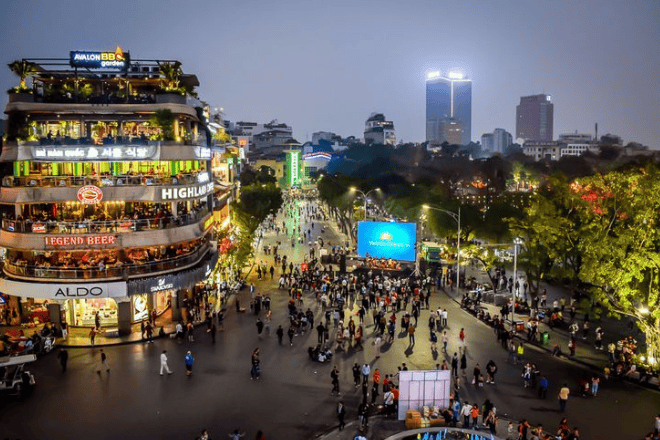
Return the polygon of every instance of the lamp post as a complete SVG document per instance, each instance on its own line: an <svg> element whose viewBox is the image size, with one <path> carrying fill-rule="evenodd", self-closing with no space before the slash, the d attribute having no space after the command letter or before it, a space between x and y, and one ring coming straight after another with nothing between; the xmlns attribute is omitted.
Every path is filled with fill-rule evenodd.
<svg viewBox="0 0 660 440"><path fill-rule="evenodd" d="M430 209L442 212L447 214L453 218L457 223L458 227L457 236L457 258L456 284L458 289L460 285L460 244L461 222L460 205L457 213L434 207L425 204L421 207L426 210Z"/></svg>
<svg viewBox="0 0 660 440"><path fill-rule="evenodd" d="M522 244L522 240L520 238L516 237L513 242L514 246L514 275L512 291L512 316L511 321L512 329L515 333L515 306L517 291L516 287L517 279L517 253L518 245Z"/></svg>
<svg viewBox="0 0 660 440"><path fill-rule="evenodd" d="M382 190L378 187L368 191L365 193L355 187L350 187L350 191L352 192L356 192L362 195L362 196L364 203L364 210L365 220L367 220L367 199L369 194L374 191L380 192Z"/></svg>

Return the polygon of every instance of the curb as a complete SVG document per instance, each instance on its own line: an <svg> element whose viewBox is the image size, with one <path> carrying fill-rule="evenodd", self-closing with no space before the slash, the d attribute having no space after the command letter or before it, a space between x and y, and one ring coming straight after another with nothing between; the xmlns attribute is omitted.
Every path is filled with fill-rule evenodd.
<svg viewBox="0 0 660 440"><path fill-rule="evenodd" d="M122 346L139 343L143 343L147 342L147 339L137 339L139 340L122 341L114 343L96 344L92 345L88 344L82 345L73 345L69 344L59 343L54 344L52 352L56 348L64 348L68 349L83 348L92 348L101 347L101 348L117 346ZM153 340L164 339L168 339L171 335L176 333L174 332L166 332L164 336L155 336L152 338ZM205 325L205 322L201 322L193 325L195 329Z"/></svg>

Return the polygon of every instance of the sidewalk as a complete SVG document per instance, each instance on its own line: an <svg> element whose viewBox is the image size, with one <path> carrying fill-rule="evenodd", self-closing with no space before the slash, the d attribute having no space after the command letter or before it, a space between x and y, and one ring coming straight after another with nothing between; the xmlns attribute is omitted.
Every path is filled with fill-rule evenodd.
<svg viewBox="0 0 660 440"><path fill-rule="evenodd" d="M551 329L546 322L539 322L538 329L539 337L542 332L548 332L549 336L548 344L544 345L540 343L538 339L531 342L527 341L527 332L518 332L515 337L528 344L532 344L550 354L555 346L559 345L562 353L561 358L567 361L572 361L602 373L605 366L609 365L607 346L610 342L615 342L629 335L625 324L611 319L604 319L596 320L591 317L591 325L587 339L582 339L582 330L577 333L575 356L569 356L568 344L570 339L570 334L566 327L561 329L555 328ZM546 283L541 283L540 290L547 289L547 307L543 309L546 313L551 309L553 300L558 300L563 295L567 300L566 304L570 304L571 293ZM444 293L459 305L466 289L452 290L443 288ZM595 329L600 325L604 329L603 350L597 350L594 343L595 339ZM486 309L491 315L500 315L501 306L496 306L492 303L482 300L480 306ZM514 317L515 321L522 321L526 323L529 319L529 315L523 315L516 313ZM654 390L658 390L658 383L654 381L649 384L642 384ZM581 325L585 316L579 312L576 316L576 322ZM568 307L566 307L565 322L568 322ZM507 290L498 292L506 295L510 295ZM510 320L506 322L510 325ZM631 380L632 378L623 377Z"/></svg>

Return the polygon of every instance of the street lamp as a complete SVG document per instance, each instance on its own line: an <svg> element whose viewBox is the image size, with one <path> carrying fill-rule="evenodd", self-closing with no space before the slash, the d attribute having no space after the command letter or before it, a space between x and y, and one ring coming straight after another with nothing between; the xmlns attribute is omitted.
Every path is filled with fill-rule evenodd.
<svg viewBox="0 0 660 440"><path fill-rule="evenodd" d="M369 192L365 193L355 187L351 187L349 188L351 192L356 192L361 194L363 198L364 204L364 210L365 220L367 220L367 199L369 194L374 191L380 192L382 190L378 187L368 191Z"/></svg>
<svg viewBox="0 0 660 440"><path fill-rule="evenodd" d="M453 218L457 223L458 227L457 238L457 259L456 284L458 289L460 285L460 244L461 222L460 205L458 208L458 212L456 213L442 209L430 206L430 205L425 204L421 207L426 210L430 210L428 209L439 211L447 214Z"/></svg>
<svg viewBox="0 0 660 440"><path fill-rule="evenodd" d="M520 238L516 237L513 242L514 246L514 272L512 292L512 316L511 320L512 326L512 330L515 331L515 305L517 293L516 285L517 281L517 253L518 245L521 245L523 243Z"/></svg>

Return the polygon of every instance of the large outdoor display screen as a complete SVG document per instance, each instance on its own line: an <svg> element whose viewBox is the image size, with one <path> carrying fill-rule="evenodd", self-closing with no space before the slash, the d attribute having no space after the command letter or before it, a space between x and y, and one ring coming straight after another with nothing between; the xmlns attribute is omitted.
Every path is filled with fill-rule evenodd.
<svg viewBox="0 0 660 440"><path fill-rule="evenodd" d="M415 261L416 223L408 223L371 222L358 222L358 256L390 259L408 261Z"/></svg>

